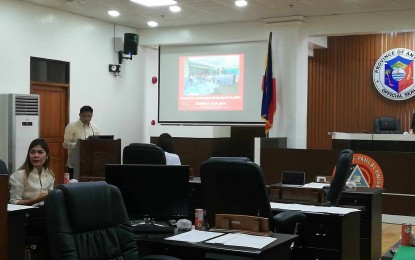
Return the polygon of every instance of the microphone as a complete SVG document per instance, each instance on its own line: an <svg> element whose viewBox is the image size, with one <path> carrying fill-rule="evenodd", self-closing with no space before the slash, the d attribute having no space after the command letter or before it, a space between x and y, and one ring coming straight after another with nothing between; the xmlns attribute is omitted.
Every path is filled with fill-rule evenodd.
<svg viewBox="0 0 415 260"><path fill-rule="evenodd" d="M94 137L94 134L95 136L94 131L91 123L90 125L91 129Z"/></svg>

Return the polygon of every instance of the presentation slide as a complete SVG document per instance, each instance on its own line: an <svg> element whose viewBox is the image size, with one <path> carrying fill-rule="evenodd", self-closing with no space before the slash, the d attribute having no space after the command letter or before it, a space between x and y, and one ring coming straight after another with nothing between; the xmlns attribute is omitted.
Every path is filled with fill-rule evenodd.
<svg viewBox="0 0 415 260"><path fill-rule="evenodd" d="M230 55L187 56L183 56L179 58L179 94L178 107L179 111L194 111L225 110L231 111L238 110L243 110L243 99L244 55L240 54Z"/></svg>
<svg viewBox="0 0 415 260"><path fill-rule="evenodd" d="M159 51L159 123L186 124L263 124L260 115L262 96L261 85L265 67L265 59L267 48L267 41L256 42L178 46L160 46Z"/></svg>

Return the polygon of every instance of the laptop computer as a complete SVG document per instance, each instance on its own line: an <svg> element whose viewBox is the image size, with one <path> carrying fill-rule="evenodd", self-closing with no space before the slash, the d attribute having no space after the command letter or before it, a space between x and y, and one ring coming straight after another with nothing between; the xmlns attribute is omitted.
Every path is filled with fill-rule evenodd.
<svg viewBox="0 0 415 260"><path fill-rule="evenodd" d="M281 180L281 185L283 186L300 187L304 185L305 183L305 172L297 171L282 171Z"/></svg>

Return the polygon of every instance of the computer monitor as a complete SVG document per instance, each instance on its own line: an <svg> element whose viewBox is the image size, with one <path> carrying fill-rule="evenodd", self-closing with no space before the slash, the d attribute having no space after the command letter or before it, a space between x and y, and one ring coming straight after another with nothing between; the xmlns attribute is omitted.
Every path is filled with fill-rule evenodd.
<svg viewBox="0 0 415 260"><path fill-rule="evenodd" d="M189 165L156 165L134 164L107 164L105 167L105 174L106 182L117 187L121 192L126 208L127 212L131 218L137 219L146 218L153 218L156 220L164 220L185 218L188 216L189 200Z"/></svg>

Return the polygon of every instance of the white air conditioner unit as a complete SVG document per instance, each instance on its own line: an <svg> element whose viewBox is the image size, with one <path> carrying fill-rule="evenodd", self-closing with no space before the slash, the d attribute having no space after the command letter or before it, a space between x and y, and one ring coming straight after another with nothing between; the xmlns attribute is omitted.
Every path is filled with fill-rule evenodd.
<svg viewBox="0 0 415 260"><path fill-rule="evenodd" d="M26 158L27 150L31 141L39 137L39 95L35 94L0 94L0 158L6 162L10 173L14 172L17 169L23 164Z"/></svg>

